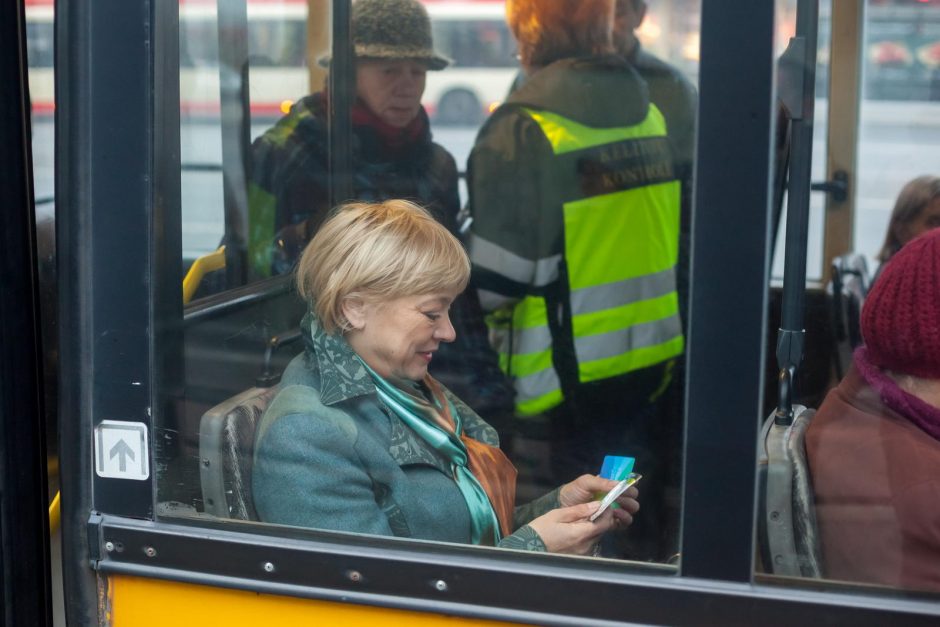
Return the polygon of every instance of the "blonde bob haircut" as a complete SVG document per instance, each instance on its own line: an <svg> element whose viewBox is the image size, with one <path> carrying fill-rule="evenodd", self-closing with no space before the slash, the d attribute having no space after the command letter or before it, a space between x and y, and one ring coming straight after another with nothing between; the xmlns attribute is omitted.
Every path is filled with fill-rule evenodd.
<svg viewBox="0 0 940 627"><path fill-rule="evenodd" d="M463 292L469 279L470 263L462 244L424 208L406 200L390 200L378 203L354 202L340 207L321 227L305 249L297 268L297 289L328 334L348 330L349 325L342 312L343 303L351 298L374 304L398 298L447 291Z"/></svg>
<svg viewBox="0 0 940 627"><path fill-rule="evenodd" d="M539 68L563 58L601 55L613 52L612 31L615 9L615 0L506 0L507 21L517 41L521 62L525 67Z"/></svg>

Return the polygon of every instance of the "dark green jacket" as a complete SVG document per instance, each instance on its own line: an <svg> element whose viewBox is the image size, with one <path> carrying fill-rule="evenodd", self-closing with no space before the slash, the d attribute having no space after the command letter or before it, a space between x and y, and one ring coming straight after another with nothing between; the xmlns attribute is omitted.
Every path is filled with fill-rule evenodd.
<svg viewBox="0 0 940 627"><path fill-rule="evenodd" d="M633 126L645 120L649 106L647 85L623 58L612 55L606 57L571 58L557 61L535 72L490 117L480 131L468 161L469 206L473 221L471 227L471 252L475 255L474 242L480 237L516 257L532 261L547 259L562 253L564 248L562 198L547 197L558 177L557 173L545 170L546 155L552 155L551 146L537 122L524 112L523 107L549 111L589 127L600 128ZM511 270L494 277L476 265L474 281L479 286L507 297L519 297L528 291L528 283L514 284ZM511 265L514 257L508 257L492 265Z"/></svg>
<svg viewBox="0 0 940 627"><path fill-rule="evenodd" d="M648 85L650 101L660 109L666 121L669 140L674 150L676 174L682 186L680 220L679 260L677 270L677 284L680 312L687 333L688 327L688 300L690 245L697 105L698 97L694 85L676 68L648 52L638 43L633 52L626 59Z"/></svg>
<svg viewBox="0 0 940 627"><path fill-rule="evenodd" d="M379 400L372 380L343 337L327 335L310 317L306 318L308 349L292 361L282 377L281 390L265 413L257 431L252 493L261 521L322 529L460 543L470 543L470 514L450 471L449 463L402 422ZM515 510L515 533L501 541L501 547L545 551L544 544L534 530L525 523L559 505L557 490ZM466 405L447 391L462 417L466 435L488 444L498 445L497 433Z"/></svg>
<svg viewBox="0 0 940 627"><path fill-rule="evenodd" d="M693 175L696 132L697 92L694 86L681 71L645 50L639 41L631 53L624 58L628 65L636 72L646 85L649 101L659 108L665 119L670 144L673 150L675 170L682 187L680 218L679 260L677 270L677 289L682 320L687 324L688 288ZM601 99L605 104L622 98L627 103L637 100L627 95L616 96L612 86L606 86L607 94ZM521 71L516 78L507 99L526 84L528 77ZM582 97L576 106L587 107L588 99ZM583 92L573 91L570 95L575 96ZM562 66L572 63L567 60L562 62ZM532 99L531 93L525 99Z"/></svg>

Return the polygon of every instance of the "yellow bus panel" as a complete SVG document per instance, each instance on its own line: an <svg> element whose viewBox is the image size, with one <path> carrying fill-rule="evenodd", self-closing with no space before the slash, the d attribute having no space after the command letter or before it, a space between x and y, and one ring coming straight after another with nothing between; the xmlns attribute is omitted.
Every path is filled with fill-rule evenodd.
<svg viewBox="0 0 940 627"><path fill-rule="evenodd" d="M497 627L508 623L403 610L265 594L247 591L128 576L112 576L107 579L108 599L105 624L115 627L215 627L256 627L260 625L320 625L332 627L421 627L438 626L471 627L476 626Z"/></svg>

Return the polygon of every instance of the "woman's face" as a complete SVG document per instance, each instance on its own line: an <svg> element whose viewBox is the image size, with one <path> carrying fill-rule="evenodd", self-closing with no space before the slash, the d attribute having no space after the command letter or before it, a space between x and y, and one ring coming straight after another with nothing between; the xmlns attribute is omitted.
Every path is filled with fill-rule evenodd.
<svg viewBox="0 0 940 627"><path fill-rule="evenodd" d="M352 328L346 335L347 341L360 358L381 376L417 381L424 378L434 354L441 342L452 342L457 335L449 319L449 308L458 292L444 292L416 296L403 297L375 304L354 300L347 300L343 307L344 314Z"/></svg>
<svg viewBox="0 0 940 627"><path fill-rule="evenodd" d="M356 70L357 86L357 95L376 116L389 125L400 128L405 127L418 115L421 100L425 87L427 68L423 62L411 60L387 60L365 59L357 62Z"/></svg>
<svg viewBox="0 0 940 627"><path fill-rule="evenodd" d="M901 244L905 244L909 241L930 230L940 227L940 197L933 199L917 216L916 218L905 226L904 234L905 238Z"/></svg>

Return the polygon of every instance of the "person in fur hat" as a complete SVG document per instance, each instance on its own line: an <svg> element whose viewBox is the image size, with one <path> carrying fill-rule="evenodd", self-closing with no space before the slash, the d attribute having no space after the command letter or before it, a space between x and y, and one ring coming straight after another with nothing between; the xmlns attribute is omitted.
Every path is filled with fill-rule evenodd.
<svg viewBox="0 0 940 627"><path fill-rule="evenodd" d="M446 150L432 141L428 117L421 104L427 72L445 69L450 61L433 48L429 14L417 0L358 0L352 6L351 31L355 64L356 100L351 111L352 125L351 149L354 199L374 201L405 197L427 207L438 220L454 233L459 205L456 162ZM282 119L253 143L249 198L249 267L255 277L289 272L330 211L329 130L329 98L326 90L301 98ZM329 66L329 56L320 61Z"/></svg>
<svg viewBox="0 0 940 627"><path fill-rule="evenodd" d="M940 592L940 229L935 229L906 244L893 257L864 303L861 322L864 345L854 353L854 365L843 381L826 398L807 431L806 448L814 488L825 576L834 579Z"/></svg>

